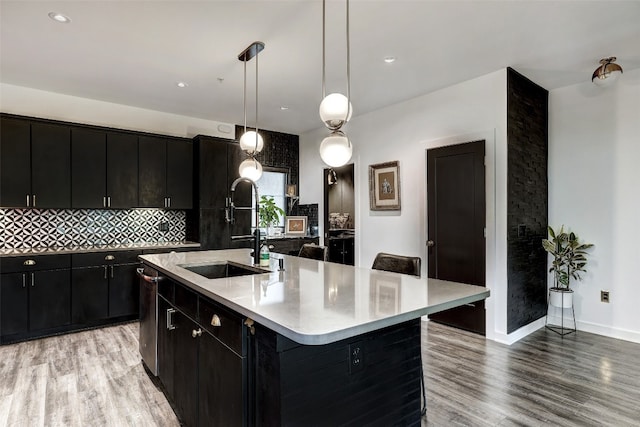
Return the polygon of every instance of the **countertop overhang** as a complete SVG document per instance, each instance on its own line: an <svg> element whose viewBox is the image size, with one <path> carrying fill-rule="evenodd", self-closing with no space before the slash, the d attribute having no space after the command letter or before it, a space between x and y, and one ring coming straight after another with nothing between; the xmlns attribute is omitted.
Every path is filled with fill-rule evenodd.
<svg viewBox="0 0 640 427"><path fill-rule="evenodd" d="M240 313L296 342L306 345L322 345L381 329L426 315L488 298L489 290L484 287L394 273L272 253L267 273L216 279L208 279L180 266L229 261L252 266L251 249L231 249L227 250L183 252L164 254L140 255L144 263L158 270L160 274L179 282L195 291ZM280 258L284 262L284 271L278 271Z"/></svg>

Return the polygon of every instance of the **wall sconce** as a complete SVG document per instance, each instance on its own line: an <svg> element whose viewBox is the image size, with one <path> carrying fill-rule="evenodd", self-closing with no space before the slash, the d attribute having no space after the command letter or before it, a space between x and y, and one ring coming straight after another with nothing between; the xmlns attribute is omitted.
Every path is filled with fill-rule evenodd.
<svg viewBox="0 0 640 427"><path fill-rule="evenodd" d="M595 70L592 76L592 82L599 86L608 86L614 83L619 77L623 72L623 71L620 65L614 63L617 58L615 57L610 57L599 60L601 65Z"/></svg>

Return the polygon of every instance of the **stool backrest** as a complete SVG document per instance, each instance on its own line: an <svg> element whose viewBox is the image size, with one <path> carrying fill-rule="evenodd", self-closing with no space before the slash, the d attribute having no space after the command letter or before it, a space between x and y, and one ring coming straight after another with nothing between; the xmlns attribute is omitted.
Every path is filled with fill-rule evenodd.
<svg viewBox="0 0 640 427"><path fill-rule="evenodd" d="M412 275L419 277L421 276L421 257L416 257L404 256L386 253L377 253L372 266L372 269L388 271Z"/></svg>
<svg viewBox="0 0 640 427"><path fill-rule="evenodd" d="M322 261L328 261L328 249L326 246L322 246L308 243L304 243L301 248L298 255L300 257L314 259Z"/></svg>

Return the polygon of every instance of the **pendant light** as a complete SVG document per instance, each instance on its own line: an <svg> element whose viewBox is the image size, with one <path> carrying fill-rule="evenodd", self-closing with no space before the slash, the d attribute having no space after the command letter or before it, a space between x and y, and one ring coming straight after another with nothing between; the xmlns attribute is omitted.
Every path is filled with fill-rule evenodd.
<svg viewBox="0 0 640 427"><path fill-rule="evenodd" d="M322 32L323 41L322 48L322 61L323 65L322 76L322 95L323 99L319 108L319 114L321 119L327 128L331 131L330 135L323 140L319 149L322 160L328 165L332 167L337 167L345 165L351 159L352 153L352 146L350 141L346 134L341 130L342 126L350 120L352 113L352 106L350 100L350 55L349 32L349 0L346 0L346 46L347 58L346 65L347 87L347 97L340 93L332 93L326 96L326 0L323 0L322 15L322 23L323 27Z"/></svg>
<svg viewBox="0 0 640 427"><path fill-rule="evenodd" d="M615 57L611 57L605 58L599 61L601 65L594 72L592 76L592 82L599 86L607 86L615 82L623 72L622 67L619 65L614 63L617 58Z"/></svg>
<svg viewBox="0 0 640 427"><path fill-rule="evenodd" d="M263 169L261 164L254 156L264 148L264 142L262 137L258 131L258 55L265 47L264 43L257 41L249 46L242 52L238 55L238 59L244 63L244 79L243 92L244 100L244 131L239 141L241 149L247 153L249 157L240 164L239 171L240 176L246 178L256 181L261 177ZM247 132L247 63L255 56L256 71L255 94L255 131L251 130Z"/></svg>

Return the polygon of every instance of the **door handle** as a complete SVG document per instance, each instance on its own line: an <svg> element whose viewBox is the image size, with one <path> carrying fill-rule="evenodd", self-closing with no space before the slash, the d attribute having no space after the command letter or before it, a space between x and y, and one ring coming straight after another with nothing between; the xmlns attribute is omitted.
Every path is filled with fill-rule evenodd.
<svg viewBox="0 0 640 427"><path fill-rule="evenodd" d="M35 285L35 273L32 272L31 275L31 286L34 287Z"/></svg>
<svg viewBox="0 0 640 427"><path fill-rule="evenodd" d="M108 278L107 271L107 266L102 267L104 268L104 279L107 279Z"/></svg>
<svg viewBox="0 0 640 427"><path fill-rule="evenodd" d="M428 240L426 243L427 246L429 247L433 247L435 244L436 243L432 240Z"/></svg>
<svg viewBox="0 0 640 427"><path fill-rule="evenodd" d="M25 288L26 286L26 274L23 273L22 276L23 280L22 283L22 287Z"/></svg>
<svg viewBox="0 0 640 427"><path fill-rule="evenodd" d="M172 308L168 308L166 312L166 327L168 330L172 330L176 329L175 325L173 325L173 315L176 311L176 310Z"/></svg>
<svg viewBox="0 0 640 427"><path fill-rule="evenodd" d="M110 276L113 280L114 276L114 267L112 264L110 267Z"/></svg>

